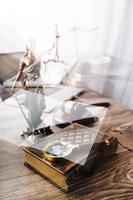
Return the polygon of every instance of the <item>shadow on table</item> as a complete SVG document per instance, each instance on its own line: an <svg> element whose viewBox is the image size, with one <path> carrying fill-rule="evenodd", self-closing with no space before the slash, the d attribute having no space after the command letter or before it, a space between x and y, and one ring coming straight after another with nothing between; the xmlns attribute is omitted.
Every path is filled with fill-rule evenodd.
<svg viewBox="0 0 133 200"><path fill-rule="evenodd" d="M85 196L86 199L92 199L90 200L97 199L105 199L103 198L110 199L119 199L119 195L123 196L123 200L129 193L129 197L131 195L133 198L133 175L131 178L131 172L133 168L133 154L130 152L126 151L112 156L104 161L102 161L102 164L95 166L93 173L90 177L86 177L80 181L77 185L73 186L73 190L72 191L68 193L68 197L72 197L73 199L82 198Z"/></svg>

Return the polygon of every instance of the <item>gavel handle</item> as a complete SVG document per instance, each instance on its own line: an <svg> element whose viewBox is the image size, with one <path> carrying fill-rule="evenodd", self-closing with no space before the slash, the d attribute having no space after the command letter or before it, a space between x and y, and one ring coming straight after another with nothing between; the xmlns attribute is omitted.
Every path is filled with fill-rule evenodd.
<svg viewBox="0 0 133 200"><path fill-rule="evenodd" d="M94 123L98 122L99 118L98 120L98 117L88 117L90 118L86 118L72 121L72 123L78 123L82 125L87 126L92 125ZM65 123L55 125L60 128L64 128L72 124L69 122L67 122Z"/></svg>
<svg viewBox="0 0 133 200"><path fill-rule="evenodd" d="M97 106L101 107L99 106L103 107L107 107L106 108L110 107L111 104L108 102L101 102L97 103L93 103L89 105Z"/></svg>

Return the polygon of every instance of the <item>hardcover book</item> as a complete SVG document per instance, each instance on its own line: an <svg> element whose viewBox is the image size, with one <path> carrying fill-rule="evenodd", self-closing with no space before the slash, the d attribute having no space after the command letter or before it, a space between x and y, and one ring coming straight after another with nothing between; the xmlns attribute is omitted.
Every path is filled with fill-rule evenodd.
<svg viewBox="0 0 133 200"><path fill-rule="evenodd" d="M75 187L83 178L90 175L92 171L94 165L100 161L116 152L118 144L117 138L111 138L105 142L102 135L98 135L92 143L88 135L90 135L88 128L78 124L74 124L73 126L69 126L62 131L52 136L47 136L44 141L32 146L24 148L25 154L25 165L34 171L38 173L60 188L65 191L69 191ZM66 156L61 155L59 150L64 151L64 147L66 148L65 150ZM53 146L48 146L48 141ZM50 150L46 153L46 147ZM51 158L57 158L51 161ZM50 158L49 152L52 154ZM79 132L75 132L76 129ZM71 149L71 151L67 151ZM72 145L67 145L70 144Z"/></svg>

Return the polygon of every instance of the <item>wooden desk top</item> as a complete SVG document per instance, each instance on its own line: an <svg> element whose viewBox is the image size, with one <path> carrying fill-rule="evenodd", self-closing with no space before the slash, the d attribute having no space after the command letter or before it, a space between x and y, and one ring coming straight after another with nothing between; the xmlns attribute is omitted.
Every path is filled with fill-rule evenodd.
<svg viewBox="0 0 133 200"><path fill-rule="evenodd" d="M57 199L57 200L68 199L106 200L133 200L133 153L119 146L118 154L110 158L103 163L100 168L96 168L93 176L87 178L79 183L80 187L74 191L67 194L63 192L47 181L24 166L23 161L23 151L17 147L13 145L6 142L0 141L0 200L19 200L23 199L28 200L35 200ZM112 105L108 112L102 128L103 130L108 127L116 126L124 123L132 121L133 126L133 111L132 111L121 106L109 99L104 97L96 92L92 91L88 91L80 97L83 98L89 103L96 102L110 101ZM119 140L122 144L129 147L133 149L133 127L131 127L129 131L123 134L117 133L113 133Z"/></svg>

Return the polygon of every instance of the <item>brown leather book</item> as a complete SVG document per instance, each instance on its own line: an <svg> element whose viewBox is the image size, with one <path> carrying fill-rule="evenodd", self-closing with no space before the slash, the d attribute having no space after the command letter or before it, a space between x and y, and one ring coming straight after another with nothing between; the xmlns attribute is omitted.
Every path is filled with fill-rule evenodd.
<svg viewBox="0 0 133 200"><path fill-rule="evenodd" d="M86 152L86 148L89 143L84 145L80 145L82 149L82 151L78 151L78 149L73 151L71 156L75 157L74 158L74 162L72 159L65 158L61 158L56 161L52 162L48 161L43 155L42 148L42 143L40 144L34 145L31 147L26 147L24 148L25 154L25 165L32 169L34 171L38 173L60 188L65 191L68 191L74 188L78 183L80 181L85 177L89 175L92 171L94 164L101 159L103 159L111 155L116 152L118 144L118 142L116 138L110 138L107 143L105 141L99 142L94 143L92 149L88 154L89 155L84 154L84 149ZM83 166L82 164L82 160L84 164Z"/></svg>

